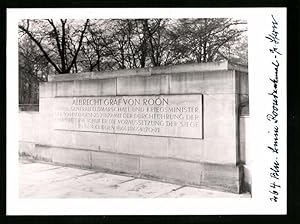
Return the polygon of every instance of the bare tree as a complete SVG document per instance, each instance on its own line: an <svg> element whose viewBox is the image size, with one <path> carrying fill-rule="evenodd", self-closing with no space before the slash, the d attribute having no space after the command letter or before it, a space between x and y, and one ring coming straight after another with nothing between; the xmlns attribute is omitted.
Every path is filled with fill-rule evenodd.
<svg viewBox="0 0 300 224"><path fill-rule="evenodd" d="M225 44L224 47L219 50L217 60L225 59L231 62L232 63L247 65L248 63L248 43L247 36L245 35L241 35L238 39L237 41L231 41Z"/></svg>
<svg viewBox="0 0 300 224"><path fill-rule="evenodd" d="M45 20L27 20L20 24L19 25L20 32L24 33L34 42L48 62L52 65L57 73L69 73L76 62L79 52L81 50L83 39L89 22L88 18L84 23L83 26L78 26L81 28L74 27L68 24L68 21L65 19L60 19L59 21L55 21L51 19ZM70 45L73 45L73 48L70 48Z"/></svg>
<svg viewBox="0 0 300 224"><path fill-rule="evenodd" d="M19 104L38 104L38 86L39 82L47 81L47 75L50 71L50 67L48 61L42 56L44 55L39 54L37 47L29 37L25 36L19 39L19 97Z"/></svg>
<svg viewBox="0 0 300 224"><path fill-rule="evenodd" d="M202 18L200 19L180 19L179 24L174 31L177 36L177 43L176 41L177 48L181 50L181 54L185 55L186 61L203 62L211 62L216 60L220 51L226 44L235 42L245 30L238 28L235 26L246 23L243 21L230 19L216 18Z"/></svg>
<svg viewBox="0 0 300 224"><path fill-rule="evenodd" d="M44 20L25 20L19 25L20 33L25 34L35 43L42 55L53 67L56 73L63 73L113 69L136 68L194 62L202 63L225 59L240 61L246 61L245 53L247 45L239 43L243 40L242 35L245 29L239 26L246 22L238 20L218 18L200 18L196 19L130 19L88 20L84 21L60 19L55 21L50 19Z"/></svg>

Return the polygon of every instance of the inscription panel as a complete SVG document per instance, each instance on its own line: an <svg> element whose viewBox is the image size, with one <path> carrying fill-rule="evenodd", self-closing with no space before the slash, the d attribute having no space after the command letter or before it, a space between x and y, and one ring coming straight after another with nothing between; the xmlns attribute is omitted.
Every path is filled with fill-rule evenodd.
<svg viewBox="0 0 300 224"><path fill-rule="evenodd" d="M87 131L110 133L129 134L159 136L179 137L188 138L202 138L202 95L162 95L158 96L131 96L109 97L84 97L62 98L55 98L54 128L62 130Z"/></svg>

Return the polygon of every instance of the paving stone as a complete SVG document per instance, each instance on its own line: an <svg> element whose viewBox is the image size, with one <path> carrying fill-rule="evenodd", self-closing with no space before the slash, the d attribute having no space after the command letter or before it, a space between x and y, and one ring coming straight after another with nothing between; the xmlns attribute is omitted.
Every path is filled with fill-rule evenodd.
<svg viewBox="0 0 300 224"><path fill-rule="evenodd" d="M180 187L180 185L178 185L166 183L154 181L142 179L137 179L130 181L117 185L117 188L121 191L125 193L124 195L127 195L127 197L146 197L148 198L157 197L161 195L176 189Z"/></svg>
<svg viewBox="0 0 300 224"><path fill-rule="evenodd" d="M205 198L212 198L210 197L219 198L233 198L248 197L251 195L247 194L237 194L225 192L209 190L208 189L189 187L184 187L177 190L169 192L163 195L161 195L161 197L172 198L200 198L198 197Z"/></svg>
<svg viewBox="0 0 300 224"><path fill-rule="evenodd" d="M144 179L137 179L132 177L99 172L91 170L74 168L41 163L30 163L30 161L20 161L19 166L19 197L22 198L104 198L176 198L183 197L181 198L218 197L230 197L234 198L239 197L250 197L250 194L236 194L210 190L190 187L186 187L178 185Z"/></svg>
<svg viewBox="0 0 300 224"><path fill-rule="evenodd" d="M57 167L61 168L61 166L57 166L52 164L38 163L33 163L29 161L25 162L20 162L22 163L22 167L21 171L24 172L28 172L32 173L33 172L44 171L50 169L57 168Z"/></svg>

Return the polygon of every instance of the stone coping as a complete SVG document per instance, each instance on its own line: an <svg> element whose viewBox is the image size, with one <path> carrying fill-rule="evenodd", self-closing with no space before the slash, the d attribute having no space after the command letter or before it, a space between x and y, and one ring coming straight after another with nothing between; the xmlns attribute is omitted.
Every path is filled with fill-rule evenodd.
<svg viewBox="0 0 300 224"><path fill-rule="evenodd" d="M115 70L111 71L95 72L88 72L68 74L53 74L48 76L48 81L51 82L82 80L104 79L113 78L133 76L146 76L166 74L186 73L191 72L206 72L215 71L230 70L234 70L248 73L247 67L242 65L233 64L227 61L220 61L222 62L199 63L188 64L168 66L150 67L146 68L130 69Z"/></svg>

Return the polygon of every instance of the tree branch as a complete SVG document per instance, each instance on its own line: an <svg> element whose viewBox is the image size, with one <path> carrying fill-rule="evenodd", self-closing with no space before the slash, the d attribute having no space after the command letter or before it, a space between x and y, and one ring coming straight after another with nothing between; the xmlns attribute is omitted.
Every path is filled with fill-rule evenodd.
<svg viewBox="0 0 300 224"><path fill-rule="evenodd" d="M70 70L76 61L77 59L78 54L82 45L82 43L84 35L85 32L89 22L89 19L87 19L84 26L84 29L82 30L79 42L78 47L76 51L72 61L68 68L67 69L67 73L71 72L70 71Z"/></svg>
<svg viewBox="0 0 300 224"><path fill-rule="evenodd" d="M61 61L61 65L62 69L61 70L63 74L65 70L64 57L61 47L59 37L59 35L55 25L54 24L53 20L49 19L46 20L50 23L51 27L52 26L56 42L58 50L58 52L60 56Z"/></svg>
<svg viewBox="0 0 300 224"><path fill-rule="evenodd" d="M39 48L45 57L49 62L55 69L58 73L61 73L61 69L57 66L49 56L40 43L27 29L20 25L18 27L28 35L34 42Z"/></svg>

